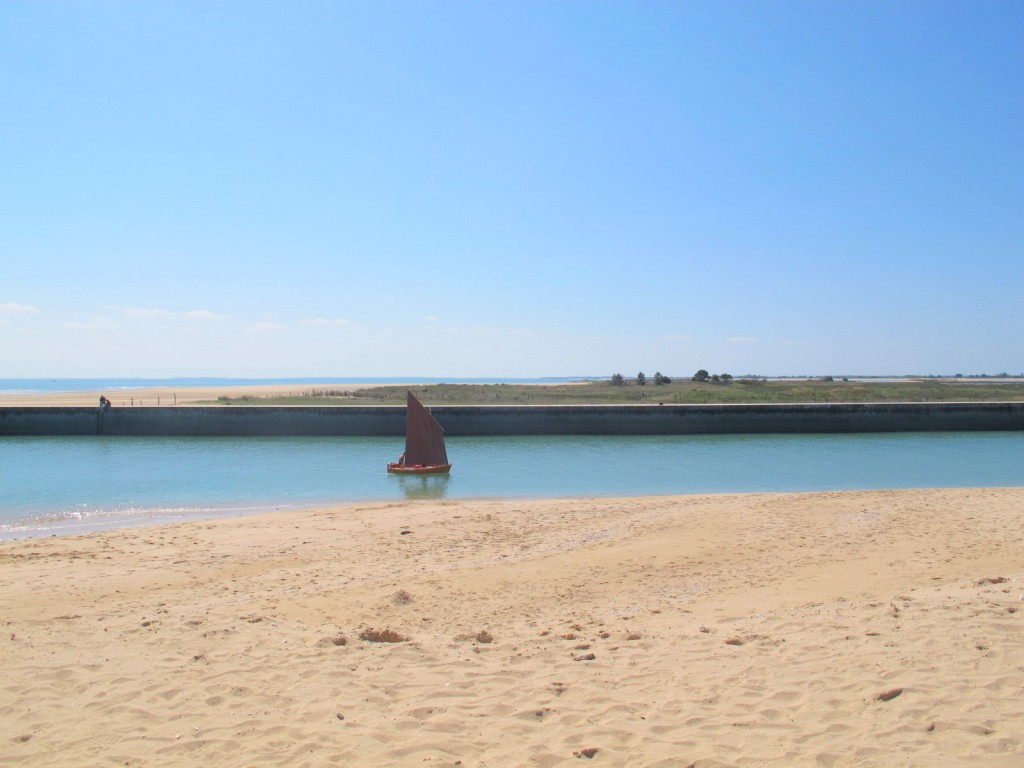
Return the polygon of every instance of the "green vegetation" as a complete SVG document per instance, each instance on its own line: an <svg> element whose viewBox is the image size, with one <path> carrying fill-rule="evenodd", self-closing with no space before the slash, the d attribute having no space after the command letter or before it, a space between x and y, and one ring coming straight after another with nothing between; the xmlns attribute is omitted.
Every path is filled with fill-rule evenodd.
<svg viewBox="0 0 1024 768"><path fill-rule="evenodd" d="M997 379L912 379L896 381L833 381L828 378L773 380L738 378L723 374L698 381L682 379L655 381L659 386L637 386L637 381L605 380L553 385L507 384L443 384L407 387L390 386L348 390L312 390L295 396L218 398L216 405L404 405L408 388L426 405L507 405L673 403L755 403L1024 401L1024 381L1001 382Z"/></svg>

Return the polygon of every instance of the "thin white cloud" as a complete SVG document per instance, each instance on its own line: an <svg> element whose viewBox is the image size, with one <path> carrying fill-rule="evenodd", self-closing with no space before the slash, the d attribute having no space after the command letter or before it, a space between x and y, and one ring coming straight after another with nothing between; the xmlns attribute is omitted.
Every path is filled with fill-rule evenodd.
<svg viewBox="0 0 1024 768"><path fill-rule="evenodd" d="M248 331L257 333L270 332L287 328L286 325L270 322L260 322L252 325L247 328Z"/></svg>
<svg viewBox="0 0 1024 768"><path fill-rule="evenodd" d="M0 314L9 315L16 315L37 314L39 311L37 307L33 306L14 303L2 303L0 306Z"/></svg>
<svg viewBox="0 0 1024 768"><path fill-rule="evenodd" d="M168 316L174 313L167 310L154 308L150 309L132 307L124 309L124 315L134 317L147 317Z"/></svg>
<svg viewBox="0 0 1024 768"><path fill-rule="evenodd" d="M352 328L357 327L357 324L342 318L322 318L306 319L300 321L303 325L326 326L333 326L348 327Z"/></svg>
<svg viewBox="0 0 1024 768"><path fill-rule="evenodd" d="M733 344L748 344L756 342L756 338L747 336L734 336L726 339L726 343Z"/></svg>
<svg viewBox="0 0 1024 768"><path fill-rule="evenodd" d="M193 310L184 312L157 307L147 307L116 305L103 305L100 311L136 318L168 318L188 320L224 320L229 316L206 310Z"/></svg>
<svg viewBox="0 0 1024 768"><path fill-rule="evenodd" d="M484 338L504 338L528 335L528 331L519 328L511 327L483 325L474 325L472 326L450 326L443 329L444 332L451 335L460 335L469 337Z"/></svg>
<svg viewBox="0 0 1024 768"><path fill-rule="evenodd" d="M94 315L86 321L67 321L61 324L61 327L71 330L86 331L113 331L121 329L114 319L108 316Z"/></svg>

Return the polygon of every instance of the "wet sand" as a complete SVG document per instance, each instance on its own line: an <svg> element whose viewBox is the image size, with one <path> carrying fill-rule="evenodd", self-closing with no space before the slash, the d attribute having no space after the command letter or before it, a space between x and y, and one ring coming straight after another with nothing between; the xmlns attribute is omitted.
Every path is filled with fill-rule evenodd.
<svg viewBox="0 0 1024 768"><path fill-rule="evenodd" d="M1024 760L1024 539L1021 535L1024 488L582 499L374 503L0 543L0 764L52 766L113 765L700 766L1021 766Z"/></svg>

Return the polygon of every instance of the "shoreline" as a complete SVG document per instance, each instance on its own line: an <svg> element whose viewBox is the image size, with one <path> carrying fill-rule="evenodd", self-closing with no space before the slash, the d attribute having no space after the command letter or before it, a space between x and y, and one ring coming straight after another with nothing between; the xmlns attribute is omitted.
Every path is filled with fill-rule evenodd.
<svg viewBox="0 0 1024 768"><path fill-rule="evenodd" d="M124 407L133 405L164 406L195 404L199 402L215 402L220 397L266 397L296 395L315 389L361 390L385 387L414 387L433 382L398 379L391 381L370 380L364 381L327 381L249 384L171 385L152 385L130 386L102 389L93 388L73 391L0 391L0 407L71 406L96 406L101 395L109 397L116 407ZM571 380L556 380L537 379L528 381L515 380L519 385L545 387L572 384ZM474 380L469 383L481 383Z"/></svg>
<svg viewBox="0 0 1024 768"><path fill-rule="evenodd" d="M96 406L101 395L111 398L115 407L129 407L133 405L166 406L195 404L199 402L216 402L219 397L265 397L295 395L314 389L367 389L385 386L409 386L400 382L384 384L376 383L307 383L193 386L145 386L114 389L53 392L0 393L0 407L69 406Z"/></svg>
<svg viewBox="0 0 1024 768"><path fill-rule="evenodd" d="M0 606L6 619L0 695L0 761L63 766L107 762L180 766L203 764L577 765L656 766L797 765L1019 765L1024 755L1019 691L1024 683L1024 545L1017 533L1024 487L599 498L373 502L0 543Z"/></svg>
<svg viewBox="0 0 1024 768"><path fill-rule="evenodd" d="M86 512L15 519L0 523L0 543L58 537L102 534L124 529L181 524L228 518L239 518L276 512L301 511L310 507L303 504L265 503L231 504L221 506L203 506L147 509L143 512L117 512L98 515Z"/></svg>

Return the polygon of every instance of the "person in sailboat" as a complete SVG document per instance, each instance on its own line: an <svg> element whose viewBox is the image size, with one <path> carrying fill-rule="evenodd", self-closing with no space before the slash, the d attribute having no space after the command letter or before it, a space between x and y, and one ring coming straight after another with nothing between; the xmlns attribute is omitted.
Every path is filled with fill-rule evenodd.
<svg viewBox="0 0 1024 768"><path fill-rule="evenodd" d="M396 463L388 463L388 472L423 474L447 474L451 468L444 442L444 429L430 413L410 391L407 395L406 418L406 440L405 451Z"/></svg>

